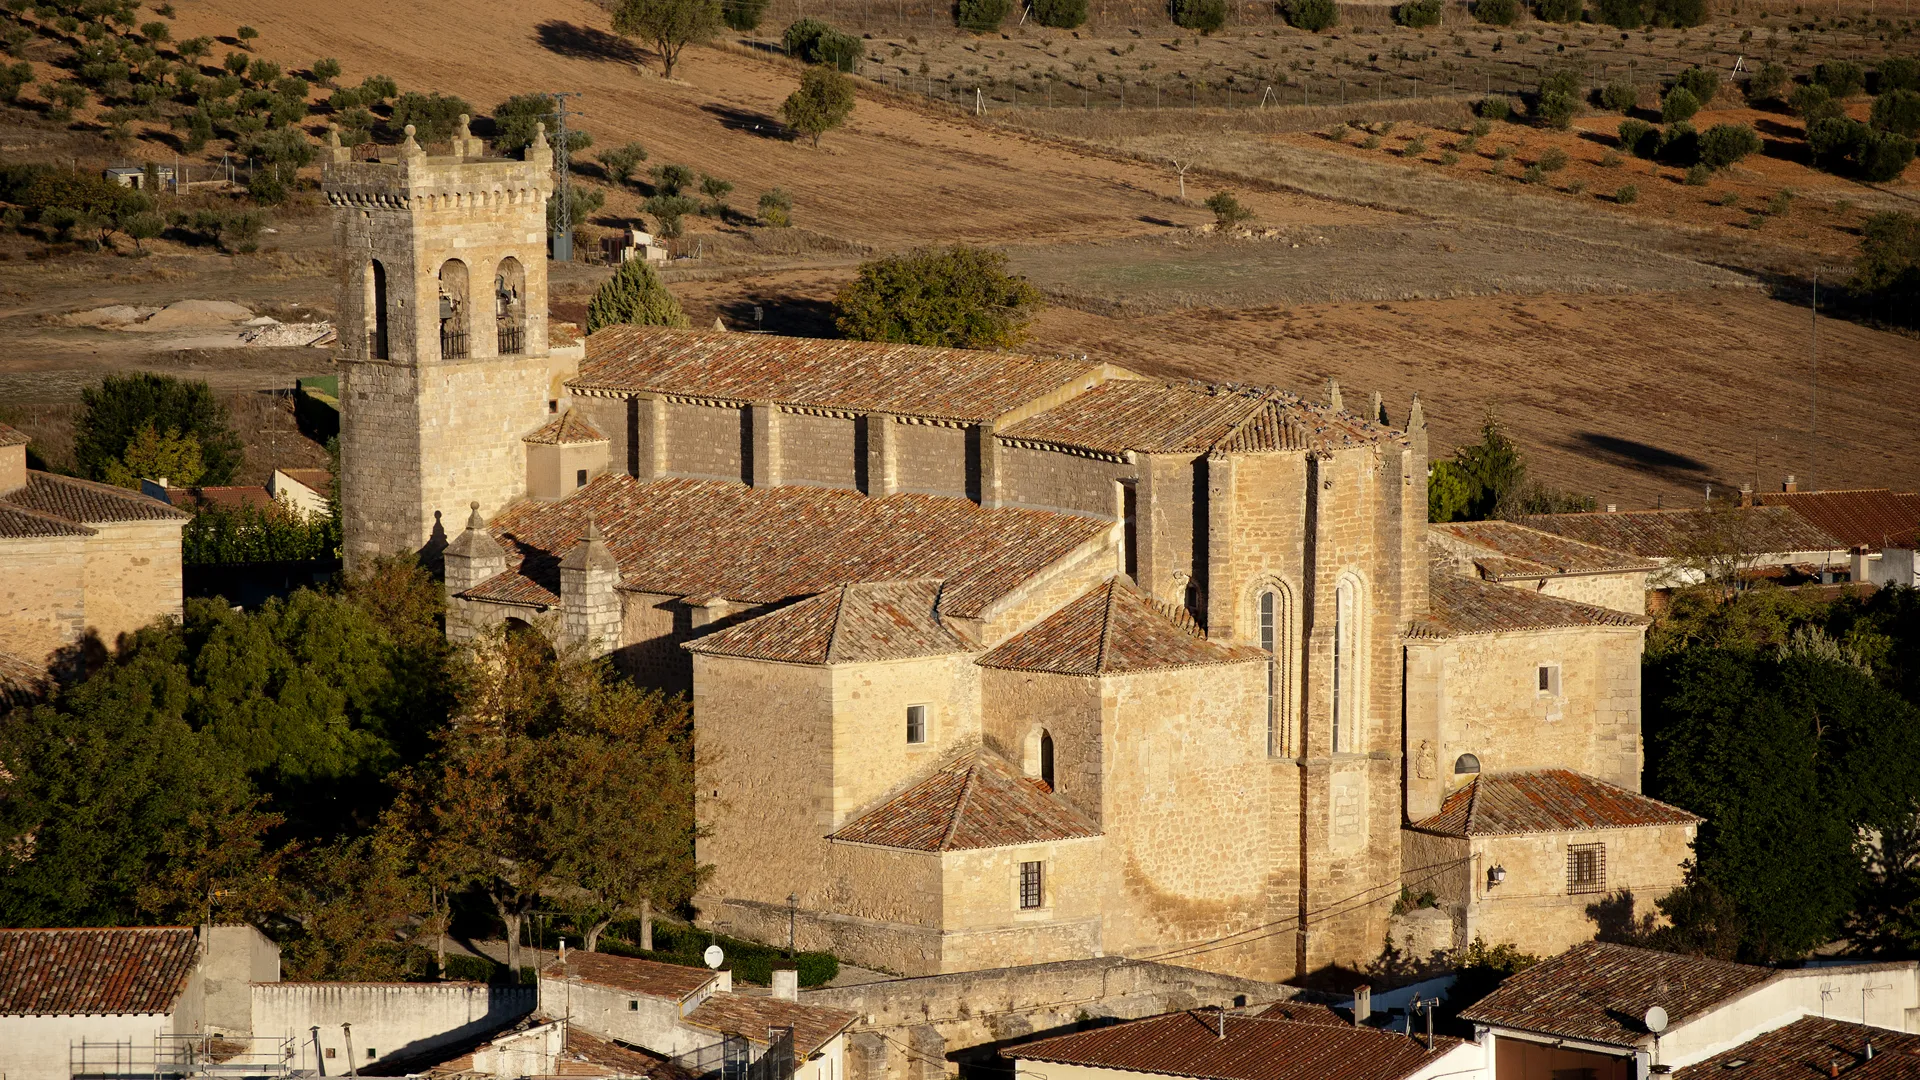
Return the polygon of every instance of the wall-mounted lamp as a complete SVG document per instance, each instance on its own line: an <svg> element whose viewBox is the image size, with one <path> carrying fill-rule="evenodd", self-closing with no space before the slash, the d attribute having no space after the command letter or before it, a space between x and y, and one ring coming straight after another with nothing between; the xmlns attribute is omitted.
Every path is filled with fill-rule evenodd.
<svg viewBox="0 0 1920 1080"><path fill-rule="evenodd" d="M1506 880L1507 873L1502 865L1496 864L1488 870L1488 884L1490 887L1502 884Z"/></svg>

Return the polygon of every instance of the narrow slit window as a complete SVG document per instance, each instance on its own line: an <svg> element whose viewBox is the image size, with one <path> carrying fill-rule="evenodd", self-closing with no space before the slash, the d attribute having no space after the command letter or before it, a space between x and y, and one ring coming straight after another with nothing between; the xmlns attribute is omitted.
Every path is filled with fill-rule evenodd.
<svg viewBox="0 0 1920 1080"><path fill-rule="evenodd" d="M1258 622L1260 647L1269 655L1266 676L1266 701L1267 751L1270 756L1280 752L1277 706L1277 659L1275 655L1277 643L1276 619L1277 597L1274 591L1268 589L1260 594Z"/></svg>
<svg viewBox="0 0 1920 1080"><path fill-rule="evenodd" d="M588 469L579 469L576 473L576 487L585 487L588 481Z"/></svg>
<svg viewBox="0 0 1920 1080"><path fill-rule="evenodd" d="M906 740L908 744L924 744L927 740L927 730L926 723L927 705L911 705L907 707L906 730Z"/></svg>
<svg viewBox="0 0 1920 1080"><path fill-rule="evenodd" d="M1044 863L1039 861L1028 861L1020 863L1020 908L1028 910L1041 908L1044 904Z"/></svg>
<svg viewBox="0 0 1920 1080"><path fill-rule="evenodd" d="M1561 667L1557 665L1540 665L1537 669L1537 689L1540 694L1556 697L1561 696Z"/></svg>

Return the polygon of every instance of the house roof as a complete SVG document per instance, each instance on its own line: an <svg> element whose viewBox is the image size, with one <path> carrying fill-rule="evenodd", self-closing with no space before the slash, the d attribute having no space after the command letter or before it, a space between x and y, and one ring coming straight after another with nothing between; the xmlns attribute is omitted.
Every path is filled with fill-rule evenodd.
<svg viewBox="0 0 1920 1080"><path fill-rule="evenodd" d="M1876 548L1914 544L1920 532L1920 493L1895 493L1887 489L1855 489L1808 492L1786 492L1763 495L1761 500L1765 506L1787 506L1816 528L1850 546Z"/></svg>
<svg viewBox="0 0 1920 1080"><path fill-rule="evenodd" d="M726 1034L741 1035L755 1042L767 1043L768 1028L791 1027L794 1032L794 1048L797 1058L802 1060L816 1053L857 1019L857 1014L850 1011L787 1001L770 997L751 996L735 993L719 993L708 998L685 1017L686 1024Z"/></svg>
<svg viewBox="0 0 1920 1080"><path fill-rule="evenodd" d="M18 511L64 520L69 525L87 525L144 520L186 520L189 515L162 502L133 491L104 484L38 471L29 471L27 483L22 487L0 495L0 509ZM29 523L17 513L9 513L0 524L0 535L77 535L71 529L61 532L9 532L8 528L24 529L45 528Z"/></svg>
<svg viewBox="0 0 1920 1080"><path fill-rule="evenodd" d="M329 470L320 468L282 468L275 470L290 479L317 492L325 493L331 485L332 477Z"/></svg>
<svg viewBox="0 0 1920 1080"><path fill-rule="evenodd" d="M25 445L30 444L31 438L27 434L0 422L0 447L7 447Z"/></svg>
<svg viewBox="0 0 1920 1080"><path fill-rule="evenodd" d="M974 617L1001 596L1110 528L1106 521L1063 514L1014 508L983 509L967 499L903 493L877 498L846 490L795 486L756 488L723 481L664 479L643 483L621 472L602 475L559 503L521 502L496 518L490 527L509 553L510 569L462 595L497 602L550 606L558 602L558 561L581 537L589 513L605 535L619 565L623 588L672 596L716 596L747 604L775 603L818 594L848 582L945 577L940 603L946 616Z"/></svg>
<svg viewBox="0 0 1920 1080"><path fill-rule="evenodd" d="M1005 640L977 661L986 667L1080 675L1122 673L1262 660L1267 654L1247 646L1225 646L1207 640L1186 610L1161 604L1139 591L1127 578L1116 576L1096 587L1029 628Z"/></svg>
<svg viewBox="0 0 1920 1080"><path fill-rule="evenodd" d="M1208 1009L1168 1014L1028 1043L1003 1050L1004 1055L1020 1059L1217 1080L1400 1080L1428 1066L1460 1044L1460 1040L1438 1036L1432 1049L1407 1036L1369 1028L1243 1016Z"/></svg>
<svg viewBox="0 0 1920 1080"><path fill-rule="evenodd" d="M148 928L30 929L0 930L0 1015L73 1015L162 1014L170 1012L200 958L196 930L186 927Z"/></svg>
<svg viewBox="0 0 1920 1080"><path fill-rule="evenodd" d="M1002 441L1025 442L1117 455L1129 450L1152 453L1203 453L1215 450L1239 451L1325 449L1375 442L1396 433L1350 414L1306 402L1292 394L1265 388L1219 387L1193 381L1127 380L1107 381L1055 407L1013 425L998 434Z"/></svg>
<svg viewBox="0 0 1920 1080"><path fill-rule="evenodd" d="M273 505L274 497L265 486L255 485L176 488L165 489L167 504L177 507L207 506L220 508L249 507L261 508Z"/></svg>
<svg viewBox="0 0 1920 1080"><path fill-rule="evenodd" d="M0 495L0 538L13 539L56 537L83 537L95 535L96 530L63 517L10 504Z"/></svg>
<svg viewBox="0 0 1920 1080"><path fill-rule="evenodd" d="M684 646L692 652L803 664L861 663L967 652L975 647L948 627L937 614L941 583L933 578L910 581L850 583L689 642Z"/></svg>
<svg viewBox="0 0 1920 1080"><path fill-rule="evenodd" d="M708 970L604 953L591 953L570 949L564 961L556 959L542 969L541 976L607 987L637 995L677 1002L683 1001L705 987L718 976Z"/></svg>
<svg viewBox="0 0 1920 1080"><path fill-rule="evenodd" d="M1776 976L1767 968L1591 941L1534 965L1508 978L1496 991L1461 1013L1466 1021L1629 1048L1651 1037L1641 1020L1650 1006L1661 1005L1674 1023L1709 1010Z"/></svg>
<svg viewBox="0 0 1920 1080"><path fill-rule="evenodd" d="M1580 773L1562 769L1483 773L1447 796L1437 813L1409 827L1423 832L1462 837L1497 836L1596 830L1699 823L1700 816Z"/></svg>
<svg viewBox="0 0 1920 1080"><path fill-rule="evenodd" d="M522 442L547 445L580 444L609 441L607 436L601 432L578 410L570 409L548 421L531 434L523 438Z"/></svg>
<svg viewBox="0 0 1920 1080"><path fill-rule="evenodd" d="M971 749L935 768L930 774L865 809L829 837L833 840L929 852L981 849L1096 836L1099 828L1083 813L991 752Z"/></svg>
<svg viewBox="0 0 1920 1080"><path fill-rule="evenodd" d="M1274 1003L1260 1010L1256 1015L1263 1018L1333 1026L1351 1026L1351 1011L1340 1011L1329 1005L1287 1000Z"/></svg>
<svg viewBox="0 0 1920 1080"><path fill-rule="evenodd" d="M1510 632L1539 631L1583 627L1642 627L1651 621L1646 617L1550 596L1527 588L1498 584L1459 574L1442 565L1430 568L1429 613L1410 622L1407 635L1413 639L1443 639Z"/></svg>
<svg viewBox="0 0 1920 1080"><path fill-rule="evenodd" d="M1484 577L1491 579L1617 573L1656 570L1657 564L1650 559L1508 521L1472 521L1429 525L1429 535L1443 543L1453 541L1488 554L1473 556Z"/></svg>
<svg viewBox="0 0 1920 1080"><path fill-rule="evenodd" d="M1070 384L1098 380L1101 366L1082 358L1032 356L872 342L622 325L600 330L588 337L586 358L569 386L583 391L650 392L739 404L767 402L857 413L878 412L976 423L987 421Z"/></svg>
<svg viewBox="0 0 1920 1080"><path fill-rule="evenodd" d="M1920 1075L1920 1036L1823 1017L1807 1016L1753 1038L1733 1048L1673 1072L1674 1080L1809 1080L1830 1075L1830 1069L1837 1064L1840 1074L1854 1080L1891 1080L1896 1076L1907 1080ZM1870 1042L1875 1055L1869 1062L1864 1051Z"/></svg>
<svg viewBox="0 0 1920 1080"><path fill-rule="evenodd" d="M1751 555L1835 550L1847 546L1786 507L1758 506L1749 508L1707 509L1673 509L1533 515L1522 518L1522 524L1566 537L1651 558L1674 559L1731 552Z"/></svg>

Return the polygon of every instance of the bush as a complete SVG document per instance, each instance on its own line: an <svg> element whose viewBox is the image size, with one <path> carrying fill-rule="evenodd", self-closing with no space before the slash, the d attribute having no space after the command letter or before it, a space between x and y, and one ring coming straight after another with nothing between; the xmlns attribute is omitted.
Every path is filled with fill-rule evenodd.
<svg viewBox="0 0 1920 1080"><path fill-rule="evenodd" d="M1893 90L1920 91L1920 58L1906 57L1892 57L1882 60L1875 71L1876 93L1883 94Z"/></svg>
<svg viewBox="0 0 1920 1080"><path fill-rule="evenodd" d="M742 33L755 31L764 15L770 0L721 0L721 17L729 28Z"/></svg>
<svg viewBox="0 0 1920 1080"><path fill-rule="evenodd" d="M1543 80L1535 98L1532 110L1534 116L1559 129L1567 129L1573 117L1579 112L1581 92L1578 73L1563 69L1547 75Z"/></svg>
<svg viewBox="0 0 1920 1080"><path fill-rule="evenodd" d="M1227 0L1172 0L1169 11L1173 22L1181 27L1207 34L1220 29L1225 23L1227 16ZM1323 7L1328 17L1325 25L1332 25L1333 0L1295 0L1296 5L1308 7L1317 11ZM1294 20L1293 8L1289 7L1288 20L1294 25L1309 29L1314 29Z"/></svg>
<svg viewBox="0 0 1920 1080"><path fill-rule="evenodd" d="M1700 162L1711 170L1725 168L1762 149L1763 145L1759 137L1751 127L1745 124L1719 124L1711 127L1699 136L1699 150Z"/></svg>
<svg viewBox="0 0 1920 1080"><path fill-rule="evenodd" d="M698 212L701 204L695 199L681 195L654 195L643 204L643 209L656 218L656 232L664 238L677 238L683 234L683 220L686 215Z"/></svg>
<svg viewBox="0 0 1920 1080"><path fill-rule="evenodd" d="M672 296L650 264L645 259L630 259L619 266L612 278L600 287L588 305L587 330L591 333L608 326L625 324L678 327L687 327L689 323L676 299Z"/></svg>
<svg viewBox="0 0 1920 1080"><path fill-rule="evenodd" d="M1024 277L1008 272L1006 257L998 252L958 245L946 249L924 248L906 254L879 258L862 264L854 281L845 286L835 299L836 325L850 339L956 348L985 349L1018 347L1026 338L1028 325L1042 298Z"/></svg>
<svg viewBox="0 0 1920 1080"><path fill-rule="evenodd" d="M1687 89L1703 107L1710 105L1719 92L1721 81L1717 72L1696 66L1687 69L1677 79L1675 85Z"/></svg>
<svg viewBox="0 0 1920 1080"><path fill-rule="evenodd" d="M798 20L789 26L783 35L783 44L790 55L808 64L830 64L844 72L850 72L864 53L864 46L860 38L839 31L822 21L809 17Z"/></svg>
<svg viewBox="0 0 1920 1080"><path fill-rule="evenodd" d="M1486 120L1493 121L1503 121L1509 118L1511 111L1511 102L1504 96L1492 96L1481 99L1474 107L1476 115Z"/></svg>
<svg viewBox="0 0 1920 1080"><path fill-rule="evenodd" d="M1551 147L1542 153L1536 164L1544 171L1550 173L1559 171L1565 168L1569 162L1569 157L1564 151L1557 147Z"/></svg>
<svg viewBox="0 0 1920 1080"><path fill-rule="evenodd" d="M1443 7L1441 0L1409 0L1393 8L1393 17L1397 24L1411 28L1424 28L1439 25L1442 19Z"/></svg>
<svg viewBox="0 0 1920 1080"><path fill-rule="evenodd" d="M1678 166L1692 166L1699 161L1699 136L1692 124L1685 122L1679 122L1668 126L1661 136L1657 156L1661 161Z"/></svg>
<svg viewBox="0 0 1920 1080"><path fill-rule="evenodd" d="M648 158L648 153L640 142L630 142L618 147L605 150L598 155L599 161L610 177L621 183L628 183L639 164Z"/></svg>
<svg viewBox="0 0 1920 1080"><path fill-rule="evenodd" d="M1913 325L1920 312L1920 215L1900 212L1884 212L1873 215L1865 225L1861 246L1850 287L1871 301L1881 310L1894 312L1908 325Z"/></svg>
<svg viewBox="0 0 1920 1080"><path fill-rule="evenodd" d="M793 202L791 194L782 188L773 188L763 193L758 201L759 216L762 223L770 227L788 227L791 223L791 213Z"/></svg>
<svg viewBox="0 0 1920 1080"><path fill-rule="evenodd" d="M1488 25L1507 26L1511 25L1519 18L1520 6L1517 0L1475 0L1472 6L1472 13L1475 20Z"/></svg>
<svg viewBox="0 0 1920 1080"><path fill-rule="evenodd" d="M1221 191L1205 199L1205 205L1215 216L1216 223L1221 227L1227 228L1249 220L1253 217L1252 211L1243 206L1231 192Z"/></svg>
<svg viewBox="0 0 1920 1080"><path fill-rule="evenodd" d="M1824 88L1834 99L1844 99L1861 92L1864 87L1865 75L1863 66L1856 61L1834 60L1823 62L1817 65L1811 79L1812 84Z"/></svg>
<svg viewBox="0 0 1920 1080"><path fill-rule="evenodd" d="M1583 11L1583 0L1538 0L1535 10L1537 17L1543 21L1566 24L1579 22Z"/></svg>
<svg viewBox="0 0 1920 1080"><path fill-rule="evenodd" d="M1643 0L1595 0L1593 11L1596 21L1624 30L1637 29L1648 22Z"/></svg>
<svg viewBox="0 0 1920 1080"><path fill-rule="evenodd" d="M1713 170L1703 163L1696 163L1688 168L1684 178L1684 183L1689 186L1704 186L1710 181Z"/></svg>
<svg viewBox="0 0 1920 1080"><path fill-rule="evenodd" d="M1699 99L1685 87L1675 86L1663 99L1661 113L1662 122L1669 125L1690 120L1702 108Z"/></svg>
<svg viewBox="0 0 1920 1080"><path fill-rule="evenodd" d="M1032 7L1033 18L1043 26L1064 29L1074 29L1084 24L1087 17L1087 0L1034 0Z"/></svg>
<svg viewBox="0 0 1920 1080"><path fill-rule="evenodd" d="M1661 27L1690 28L1698 26L1705 21L1707 13L1706 0L1652 0L1652 22Z"/></svg>
<svg viewBox="0 0 1920 1080"><path fill-rule="evenodd" d="M1906 89L1894 89L1881 94L1873 103L1870 122L1871 126L1882 131L1889 131L1911 138L1920 133L1920 92Z"/></svg>
<svg viewBox="0 0 1920 1080"><path fill-rule="evenodd" d="M1844 110L1825 87L1815 84L1795 88L1789 100L1789 105L1793 112L1809 125L1821 119L1844 116Z"/></svg>
<svg viewBox="0 0 1920 1080"><path fill-rule="evenodd" d="M838 976L838 958L826 953L799 952L789 958L781 948L719 935L716 940L726 954L726 966L739 982L770 986L772 971L782 968L795 969L802 988L821 986ZM621 935L602 938L602 952L697 968L704 967L703 952L709 941L708 932L657 922L654 931L655 951L643 951L630 943L638 937L630 924L615 923L612 929Z"/></svg>
<svg viewBox="0 0 1920 1080"><path fill-rule="evenodd" d="M1628 82L1616 81L1607 85L1600 93L1601 103L1606 109L1624 114L1628 112L1638 103L1638 87Z"/></svg>
<svg viewBox="0 0 1920 1080"><path fill-rule="evenodd" d="M1290 25L1317 34L1334 26L1337 21L1337 10L1334 0L1286 0L1284 7L1285 16Z"/></svg>
<svg viewBox="0 0 1920 1080"><path fill-rule="evenodd" d="M997 31L1011 9L1011 0L957 0L954 9L955 22L960 27L971 32L984 34Z"/></svg>
<svg viewBox="0 0 1920 1080"><path fill-rule="evenodd" d="M1914 141L1898 133L1877 131L1867 124L1844 117L1829 117L1814 122L1808 126L1808 143L1816 165L1830 172L1849 172L1871 182L1884 182L1897 178L1914 157Z"/></svg>
<svg viewBox="0 0 1920 1080"><path fill-rule="evenodd" d="M823 134L844 124L855 107L855 97L851 80L836 68L825 64L813 66L803 73L799 87L784 101L781 107L783 120L797 132L810 138L816 148Z"/></svg>
<svg viewBox="0 0 1920 1080"><path fill-rule="evenodd" d="M1637 201L1638 194L1637 187L1632 184L1627 184L1618 189L1614 196L1614 201L1620 205L1630 205Z"/></svg>
<svg viewBox="0 0 1920 1080"><path fill-rule="evenodd" d="M1791 81L1785 67L1777 62L1767 62L1749 77L1746 88L1746 95L1750 102L1780 101Z"/></svg>

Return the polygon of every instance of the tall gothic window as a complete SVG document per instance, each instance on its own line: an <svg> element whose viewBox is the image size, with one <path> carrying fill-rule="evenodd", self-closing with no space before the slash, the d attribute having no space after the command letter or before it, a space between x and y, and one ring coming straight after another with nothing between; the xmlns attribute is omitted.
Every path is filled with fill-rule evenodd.
<svg viewBox="0 0 1920 1080"><path fill-rule="evenodd" d="M1260 647L1268 653L1266 699L1267 751L1270 756L1281 752L1278 718L1278 672L1277 641L1278 595L1273 589L1262 590L1259 596L1258 621Z"/></svg>
<svg viewBox="0 0 1920 1080"><path fill-rule="evenodd" d="M1357 663L1355 640L1355 585L1349 581L1344 581L1336 588L1335 602L1332 669L1332 753L1348 752L1359 721L1360 697L1354 673Z"/></svg>
<svg viewBox="0 0 1920 1080"><path fill-rule="evenodd" d="M389 359L387 293L386 271L382 263L374 259L369 266L366 301L367 311L368 355L371 359L382 360Z"/></svg>

